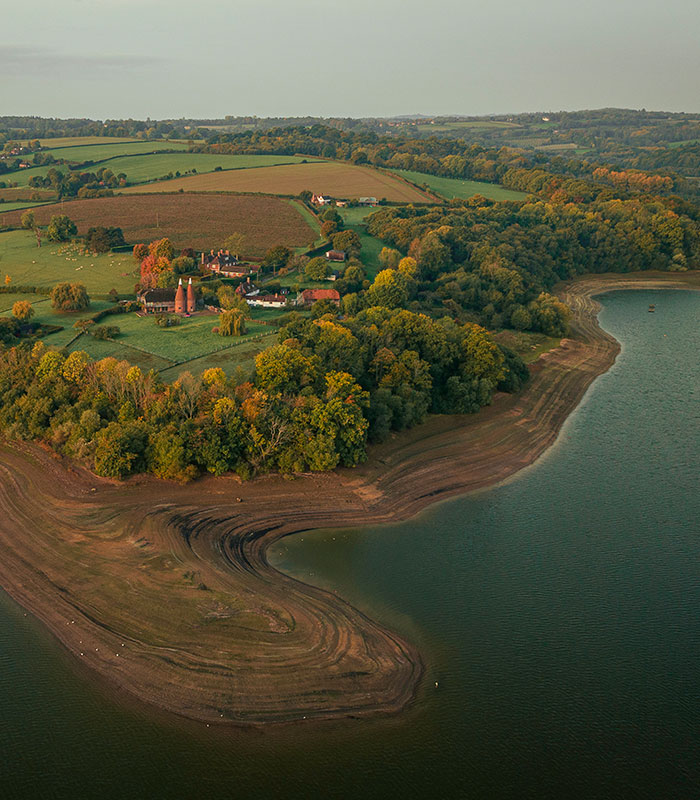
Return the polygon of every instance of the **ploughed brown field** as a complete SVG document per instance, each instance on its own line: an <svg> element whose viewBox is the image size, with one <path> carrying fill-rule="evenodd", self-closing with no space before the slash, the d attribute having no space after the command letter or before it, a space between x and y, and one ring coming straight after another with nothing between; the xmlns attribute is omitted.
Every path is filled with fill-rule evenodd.
<svg viewBox="0 0 700 800"><path fill-rule="evenodd" d="M181 189L187 192L213 191L218 192L253 192L292 195L296 195L305 190L318 194L325 194L342 199L365 197L384 198L392 202L413 203L435 202L435 198L398 178L371 168L336 162L314 162L310 163L240 169L204 174L135 186L122 190L126 194L145 192L176 192Z"/></svg>
<svg viewBox="0 0 700 800"><path fill-rule="evenodd" d="M226 238L236 231L245 235L244 254L249 257L262 256L269 247L280 244L292 247L306 246L319 236L292 202L271 197L208 195L156 195L83 199L53 204L34 209L36 221L42 225L48 224L52 215L66 214L75 222L81 235L93 226L120 226L128 243L148 242L168 236L177 248L190 247L203 250L221 246ZM6 223L19 225L22 210L5 214Z"/></svg>

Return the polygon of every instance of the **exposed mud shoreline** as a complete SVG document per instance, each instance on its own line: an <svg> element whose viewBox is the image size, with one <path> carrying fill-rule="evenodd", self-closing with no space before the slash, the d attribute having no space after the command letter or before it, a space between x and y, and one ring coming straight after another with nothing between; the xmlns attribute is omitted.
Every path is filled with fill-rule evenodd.
<svg viewBox="0 0 700 800"><path fill-rule="evenodd" d="M412 645L370 619L335 595L280 574L267 562L266 551L282 535L317 528L375 524L408 518L435 501L497 483L533 462L549 447L595 377L610 369L620 345L597 325L595 293L624 288L700 288L700 273L590 276L558 287L560 295L575 311L571 338L534 364L532 380L519 396L499 395L492 406L471 417L439 417L372 450L370 461L359 469L287 480L271 476L242 484L235 478L205 479L183 488L145 477L115 485L69 465L37 447L0 445L0 586L44 622L72 654L116 686L145 701L184 716L209 722L260 723L398 712L413 698L423 670L420 655Z"/></svg>

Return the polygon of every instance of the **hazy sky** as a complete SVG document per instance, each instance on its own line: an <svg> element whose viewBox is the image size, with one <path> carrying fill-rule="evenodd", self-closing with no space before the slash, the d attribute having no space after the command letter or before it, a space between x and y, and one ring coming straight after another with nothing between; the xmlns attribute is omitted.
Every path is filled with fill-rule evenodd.
<svg viewBox="0 0 700 800"><path fill-rule="evenodd" d="M700 2L696 0L401 0L85 0L33 0L28 4L0 0L0 115L17 114L103 118L221 117L225 115L294 116L379 116L399 114L479 114L610 106L700 112Z"/></svg>

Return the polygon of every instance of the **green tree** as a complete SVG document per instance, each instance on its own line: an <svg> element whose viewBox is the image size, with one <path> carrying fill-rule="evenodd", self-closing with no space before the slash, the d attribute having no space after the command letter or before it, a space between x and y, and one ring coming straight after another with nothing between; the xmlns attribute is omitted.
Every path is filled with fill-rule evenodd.
<svg viewBox="0 0 700 800"><path fill-rule="evenodd" d="M263 268L271 268L275 271L285 266L288 262L292 254L288 247L281 245L280 245L269 248L266 253L262 262Z"/></svg>
<svg viewBox="0 0 700 800"><path fill-rule="evenodd" d="M304 269L305 276L309 279L318 281L326 279L330 272L330 265L324 257L317 257L309 260Z"/></svg>
<svg viewBox="0 0 700 800"><path fill-rule="evenodd" d="M73 221L66 215L53 215L49 223L47 230L47 238L52 242L62 242L67 241L77 235L77 227Z"/></svg>

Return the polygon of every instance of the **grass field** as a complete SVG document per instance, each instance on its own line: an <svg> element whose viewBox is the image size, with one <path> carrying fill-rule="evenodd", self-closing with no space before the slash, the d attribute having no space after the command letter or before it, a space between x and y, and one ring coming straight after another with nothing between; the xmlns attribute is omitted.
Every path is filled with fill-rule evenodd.
<svg viewBox="0 0 700 800"><path fill-rule="evenodd" d="M130 184L141 183L158 179L175 172L185 173L194 169L199 173L209 173L214 171L216 167L221 167L225 170L240 169L252 167L265 167L275 165L294 164L302 161L304 157L268 155L222 155L180 152L125 156L109 160L102 165L110 169L116 174L125 173Z"/></svg>
<svg viewBox="0 0 700 800"><path fill-rule="evenodd" d="M87 317L112 305L109 301L92 300L90 307L85 311L65 313L57 312L52 308L50 300L44 296L34 295L34 300L25 295L2 295L2 305L5 306L11 298L20 299L28 299L34 307L35 315L32 320L43 325L62 326L63 330L50 334L43 339L48 346L59 348L65 347L77 334L73 326L76 321ZM7 309L1 312L2 316L11 316L11 304Z"/></svg>
<svg viewBox="0 0 700 800"><path fill-rule="evenodd" d="M281 199L269 197L168 194L125 196L77 200L36 208L37 223L46 225L53 214L66 214L75 222L81 234L90 227L100 225L121 227L128 243L147 242L168 236L176 247L191 247L203 250L219 247L230 234L239 232L245 235L243 254L247 257L261 257L269 247L280 244L295 248L307 245L317 239L318 233L294 205ZM22 212L12 212L4 216L13 224L18 225ZM0 260L2 257L2 240L7 234L0 234Z"/></svg>
<svg viewBox="0 0 700 800"><path fill-rule="evenodd" d="M67 165L55 164L53 165L46 165L37 167L33 167L13 172L3 176L3 180L10 181L18 184L19 187L27 187L31 178L35 176L45 176L49 169L53 168L64 173L68 171ZM30 188L29 191L35 191Z"/></svg>
<svg viewBox="0 0 700 800"><path fill-rule="evenodd" d="M268 347L277 343L277 333L268 327L269 333L258 334L242 338L226 349L211 353L196 359L172 366L161 371L161 377L167 381L173 381L186 370L196 376L200 376L205 370L214 367L220 367L229 376L242 370L246 376L253 372L255 356Z"/></svg>
<svg viewBox="0 0 700 800"><path fill-rule="evenodd" d="M37 249L35 235L31 232L22 230L0 233L0 281L8 274L14 285L50 286L63 281L83 283L91 293L106 294L113 288L122 293L132 292L137 277L136 264L129 253L110 253L97 256L80 256L77 246L70 244L57 245L46 241Z"/></svg>
<svg viewBox="0 0 700 800"><path fill-rule="evenodd" d="M122 193L131 193L139 191L158 192L186 191L246 192L295 195L305 190L341 198L357 198L363 196L372 196L402 203L431 202L431 198L419 190L389 175L370 168L335 162L312 162L303 164L221 172L176 179L143 187L128 188Z"/></svg>
<svg viewBox="0 0 700 800"><path fill-rule="evenodd" d="M495 184L481 182L448 178L407 170L391 170L411 181L420 184L427 184L432 191L448 199L456 198L467 199L479 194L496 201L521 200L528 196L524 193L507 189Z"/></svg>
<svg viewBox="0 0 700 800"><path fill-rule="evenodd" d="M365 268L367 278L371 280L375 277L380 267L378 259L379 253L385 244L378 239L367 234L365 221L368 216L376 210L375 208L365 208L359 207L341 209L345 227L356 231L360 237L362 247L360 253L360 260Z"/></svg>
<svg viewBox="0 0 700 800"><path fill-rule="evenodd" d="M92 161L96 162L122 155L126 156L130 155L151 154L164 150L179 151L187 150L188 146L187 142L169 141L123 141L118 143L98 144L65 147L50 150L51 154L57 159L65 159L72 162Z"/></svg>

